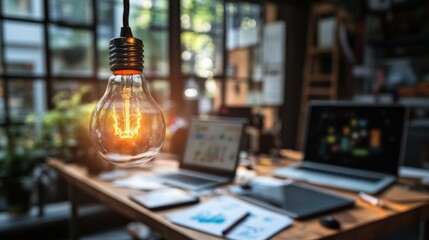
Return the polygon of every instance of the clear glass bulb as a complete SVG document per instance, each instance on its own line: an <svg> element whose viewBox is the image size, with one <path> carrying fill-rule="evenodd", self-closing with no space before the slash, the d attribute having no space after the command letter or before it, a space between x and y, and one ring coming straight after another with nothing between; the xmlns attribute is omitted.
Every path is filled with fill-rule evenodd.
<svg viewBox="0 0 429 240"><path fill-rule="evenodd" d="M123 166L134 166L144 164L151 160L161 150L165 135L165 124L163 115L159 107L149 92L144 76L138 71L132 71L125 70L121 71L115 71L108 81L108 85L105 93L96 106L91 116L90 129L90 134L91 140L97 151L105 160L116 165Z"/></svg>

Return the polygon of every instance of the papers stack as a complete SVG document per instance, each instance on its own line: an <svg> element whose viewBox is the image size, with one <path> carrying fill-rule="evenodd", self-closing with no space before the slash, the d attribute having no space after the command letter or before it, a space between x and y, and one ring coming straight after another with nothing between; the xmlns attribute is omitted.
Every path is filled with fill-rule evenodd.
<svg viewBox="0 0 429 240"><path fill-rule="evenodd" d="M167 214L167 218L173 223L207 233L220 237L225 237L229 239L267 239L292 224L292 219L284 215L267 210L235 198L228 196L221 196L201 203L194 207Z"/></svg>

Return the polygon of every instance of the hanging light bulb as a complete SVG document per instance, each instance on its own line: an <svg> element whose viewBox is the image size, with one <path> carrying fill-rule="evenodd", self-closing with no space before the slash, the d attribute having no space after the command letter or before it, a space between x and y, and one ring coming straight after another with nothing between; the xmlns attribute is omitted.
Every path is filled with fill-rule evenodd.
<svg viewBox="0 0 429 240"><path fill-rule="evenodd" d="M163 115L153 97L150 95L145 78L142 74L143 66L143 42L139 39L133 38L131 30L128 25L129 5L129 0L124 0L124 6L123 25L120 37L112 39L109 46L110 64L112 74L108 81L107 89L93 111L90 123L90 136L92 142L100 156L109 162L121 166L134 166L144 164L153 158L160 150L164 141L165 131L165 124Z"/></svg>

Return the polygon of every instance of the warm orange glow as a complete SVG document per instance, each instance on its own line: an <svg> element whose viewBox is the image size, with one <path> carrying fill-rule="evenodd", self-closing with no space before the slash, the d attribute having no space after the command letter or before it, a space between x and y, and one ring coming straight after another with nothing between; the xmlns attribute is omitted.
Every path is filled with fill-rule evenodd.
<svg viewBox="0 0 429 240"><path fill-rule="evenodd" d="M117 115L115 109L113 114L115 135L118 135L122 139L132 139L138 136L140 125L141 116L139 112L132 114L129 112L132 110L130 104L131 92L131 88L124 88L121 95L123 102L122 117Z"/></svg>
<svg viewBox="0 0 429 240"><path fill-rule="evenodd" d="M138 74L142 71L136 70L115 70L113 73L117 75L129 75Z"/></svg>

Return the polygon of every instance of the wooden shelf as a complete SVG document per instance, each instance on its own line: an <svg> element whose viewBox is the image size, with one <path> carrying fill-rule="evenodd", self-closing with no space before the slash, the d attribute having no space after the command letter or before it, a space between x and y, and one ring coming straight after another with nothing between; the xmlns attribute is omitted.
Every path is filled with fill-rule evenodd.
<svg viewBox="0 0 429 240"><path fill-rule="evenodd" d="M309 16L307 31L307 52L305 58L304 75L301 99L301 110L298 129L297 142L297 149L301 149L303 143L304 123L306 122L307 108L308 102L312 100L332 100L336 99L339 62L339 48L335 38L332 47L322 47L315 45L314 41L317 37L319 20L328 15L335 17L335 4L331 2L322 3L318 2L312 4L311 10ZM330 66L328 69L324 66L326 62L330 62ZM333 34L336 34L338 30L336 24Z"/></svg>
<svg viewBox="0 0 429 240"><path fill-rule="evenodd" d="M320 3L318 4L314 4L312 7L312 11L317 15L322 15L333 14L334 10L334 8L333 4L329 3Z"/></svg>
<svg viewBox="0 0 429 240"><path fill-rule="evenodd" d="M336 50L337 52L337 47L311 47L309 50L309 54L313 55L322 54L331 54L335 52Z"/></svg>
<svg viewBox="0 0 429 240"><path fill-rule="evenodd" d="M330 88L316 87L311 87L313 88L309 88L308 92L309 94L307 95L318 96L325 96L329 97L331 94L331 90Z"/></svg>
<svg viewBox="0 0 429 240"><path fill-rule="evenodd" d="M311 84L312 83L329 82L334 81L334 76L331 74L311 74L309 78Z"/></svg>

